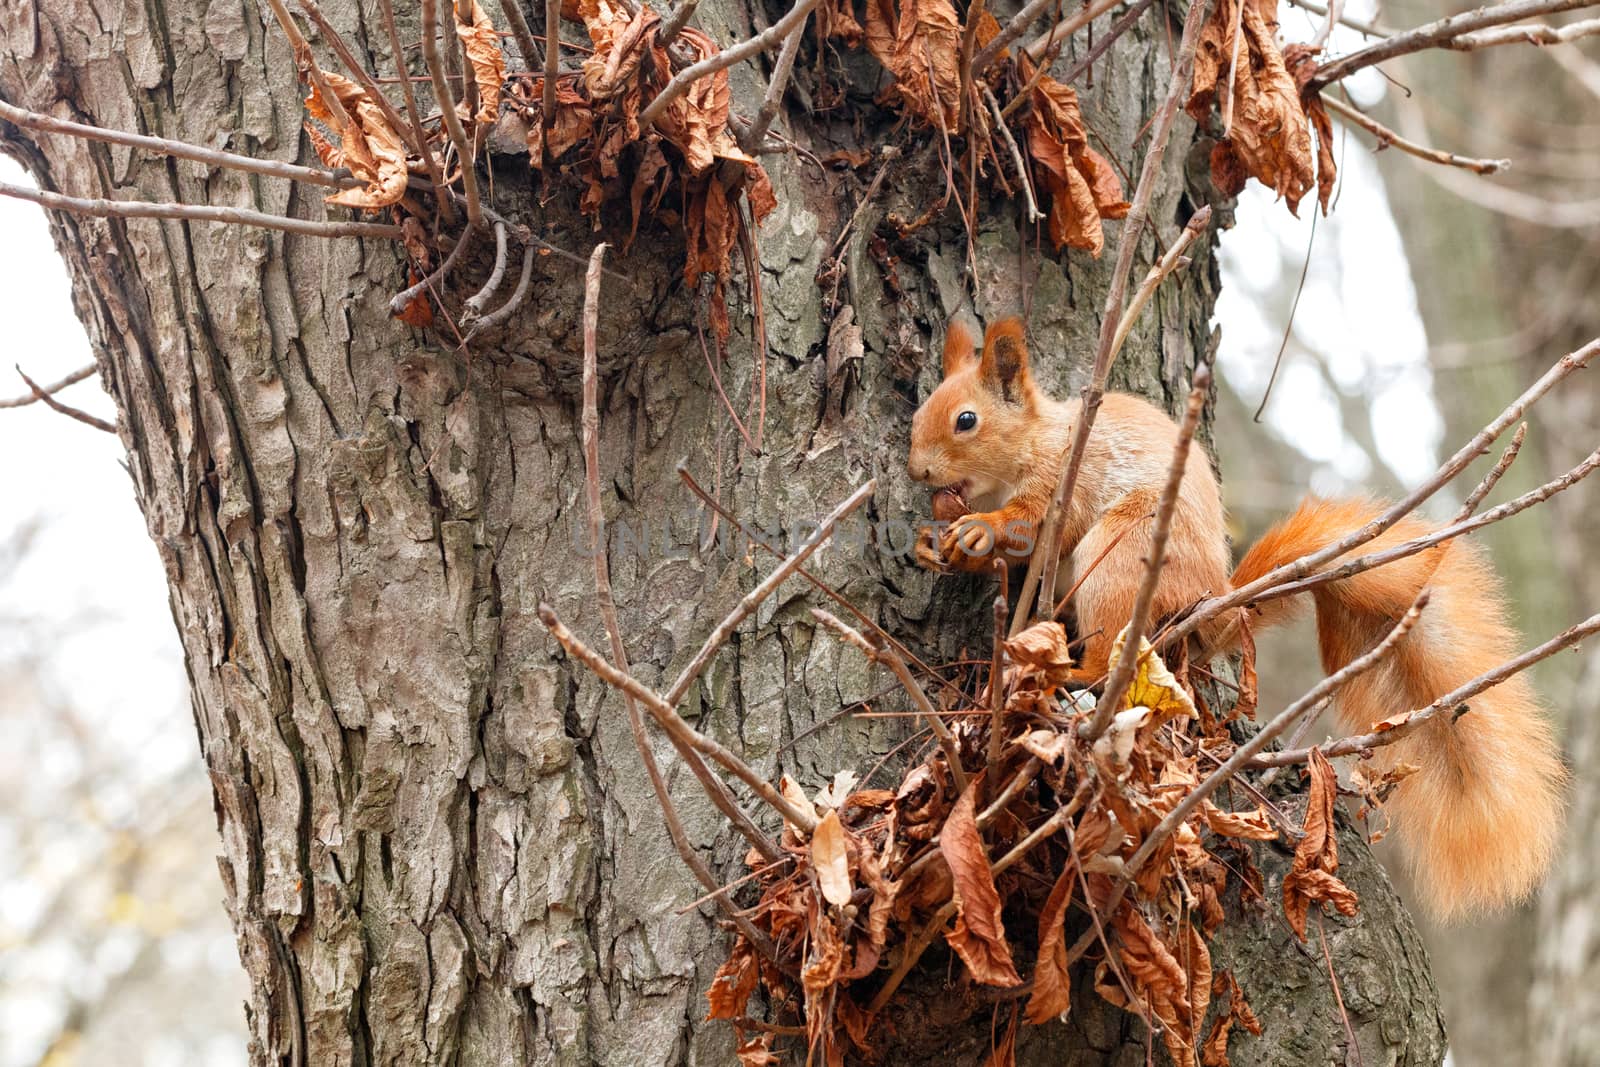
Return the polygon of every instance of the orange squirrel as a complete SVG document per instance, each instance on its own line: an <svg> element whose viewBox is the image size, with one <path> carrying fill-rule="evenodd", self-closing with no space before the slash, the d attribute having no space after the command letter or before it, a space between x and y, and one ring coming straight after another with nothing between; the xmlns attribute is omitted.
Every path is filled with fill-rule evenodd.
<svg viewBox="0 0 1600 1067"><path fill-rule="evenodd" d="M1550 723L1525 679L1517 675L1476 697L1465 716L1442 716L1373 757L1381 769L1407 761L1421 768L1399 785L1387 806L1424 903L1444 920L1515 903L1534 891L1550 864L1563 823L1565 771ZM998 551L1014 565L1028 560L1071 441L1081 402L1057 402L1033 382L1022 322L1010 318L990 326L980 355L964 325L950 323L943 353L943 381L913 416L910 476L937 489L936 510L949 510L952 495L971 509L917 554L924 566L988 572ZM1475 545L1449 542L1390 564L1312 589L1323 668L1332 673L1381 641L1426 584L1431 598L1418 623L1383 663L1343 686L1336 698L1342 727L1364 733L1385 717L1422 707L1515 654L1518 645L1497 577ZM1137 396L1105 395L1063 523L1057 598L1081 578L1072 602L1084 648L1077 676L1090 683L1106 675L1111 643L1130 617L1149 546L1150 523L1180 431L1168 415ZM1160 620L1328 545L1377 516L1382 507L1372 502L1309 499L1260 539L1229 577L1223 506L1209 459L1193 444L1178 496L1151 617ZM1365 547L1377 550L1429 532L1427 524L1408 517ZM1202 645L1216 650L1238 644L1237 624L1220 618L1199 633ZM1250 607L1259 627L1286 619L1304 595Z"/></svg>

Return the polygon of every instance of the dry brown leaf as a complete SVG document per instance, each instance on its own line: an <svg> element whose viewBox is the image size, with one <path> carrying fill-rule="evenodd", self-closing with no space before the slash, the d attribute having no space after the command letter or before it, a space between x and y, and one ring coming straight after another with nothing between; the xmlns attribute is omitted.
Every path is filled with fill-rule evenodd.
<svg viewBox="0 0 1600 1067"><path fill-rule="evenodd" d="M865 40L868 49L896 79L886 93L897 100L906 111L950 135L958 132L960 110L960 56L962 29L954 7L946 0L866 0Z"/></svg>
<svg viewBox="0 0 1600 1067"><path fill-rule="evenodd" d="M472 70L479 97L479 109L473 120L480 124L491 124L497 121L502 88L506 75L505 57L500 47L498 35L490 19L476 0L470 0L471 6L464 20L461 3L454 3L456 31Z"/></svg>
<svg viewBox="0 0 1600 1067"><path fill-rule="evenodd" d="M380 108L358 84L335 73L321 72L324 82L337 98L351 121L346 127L336 147L319 136L312 139L319 156L330 167L349 167L353 176L364 183L363 187L342 190L326 197L326 202L356 209L376 209L398 202L405 194L408 181L405 149L397 132L389 125ZM332 127L334 120L329 107L314 82L306 101L307 112L316 120Z"/></svg>
<svg viewBox="0 0 1600 1067"><path fill-rule="evenodd" d="M431 325L434 317L431 303L428 294L424 291L411 299L401 311L395 314L395 318L416 329L424 329ZM410 285L415 285L421 281L421 275L413 268L410 272Z"/></svg>
<svg viewBox="0 0 1600 1067"><path fill-rule="evenodd" d="M1312 902L1327 902L1346 916L1354 915L1358 905L1356 894L1333 874L1339 866L1334 816L1337 794L1337 776L1332 766L1318 749L1312 749L1308 769L1311 781L1302 839L1296 850L1291 869L1283 881L1284 910L1292 929L1304 941L1309 907Z"/></svg>
<svg viewBox="0 0 1600 1067"><path fill-rule="evenodd" d="M742 938L738 938L729 957L719 968L707 993L709 1008L707 1019L736 1019L745 1015L747 1002L755 990L759 976L756 953L751 945Z"/></svg>
<svg viewBox="0 0 1600 1067"><path fill-rule="evenodd" d="M811 860L822 895L828 903L841 907L849 902L853 889L849 868L848 846L844 829L835 810L829 809L817 825L813 833L810 848Z"/></svg>
<svg viewBox="0 0 1600 1067"><path fill-rule="evenodd" d="M1242 610L1238 614L1241 620L1239 634L1241 654L1238 697L1228 718L1253 718L1258 704L1258 680L1256 664L1256 649L1248 611Z"/></svg>
<svg viewBox="0 0 1600 1067"><path fill-rule="evenodd" d="M1071 998L1065 939L1065 916L1072 899L1076 870L1070 861L1057 879L1040 914L1038 959L1034 976L1034 988L1027 1005L1025 1017L1030 1024L1037 1025L1065 1016L1070 1008Z"/></svg>
<svg viewBox="0 0 1600 1067"><path fill-rule="evenodd" d="M770 1049L775 1034L768 1032L759 1034L749 1040L738 1045L735 1051L740 1067L779 1067L781 1061Z"/></svg>
<svg viewBox="0 0 1600 1067"><path fill-rule="evenodd" d="M1073 659L1065 629L1060 623L1045 621L1030 626L1005 642L1005 650L1010 661L1027 669L1046 687L1064 684L1070 678Z"/></svg>
<svg viewBox="0 0 1600 1067"><path fill-rule="evenodd" d="M1218 0L1201 32L1196 54L1194 76L1187 111L1199 122L1205 122L1214 104L1232 108L1229 134L1212 153L1213 182L1224 192L1241 187L1240 174L1251 175L1284 198L1293 212L1316 179L1310 131L1297 86L1276 43L1277 0ZM1239 39L1236 46L1234 28L1237 23Z"/></svg>
<svg viewBox="0 0 1600 1067"><path fill-rule="evenodd" d="M993 1045L983 1067L1014 1067L1016 1060L1016 1044L1018 1021L1018 1013L1013 1010L1008 1024L998 1043Z"/></svg>
<svg viewBox="0 0 1600 1067"><path fill-rule="evenodd" d="M1277 840L1278 834L1265 809L1259 808L1253 813L1226 812L1209 800L1203 802L1204 819L1212 832L1222 836L1255 840Z"/></svg>
<svg viewBox="0 0 1600 1067"><path fill-rule="evenodd" d="M1111 165L1089 146L1075 90L1048 76L1041 76L1035 86L1025 124L1028 151L1034 162L1035 181L1049 194L1048 231L1056 250L1071 246L1099 256L1105 243L1101 219L1124 218L1130 206L1124 199L1121 183ZM1019 56L1019 72L1024 79L1033 76L1033 64L1024 56Z"/></svg>
<svg viewBox="0 0 1600 1067"><path fill-rule="evenodd" d="M952 929L946 933L946 939L961 958L976 981L989 985L1009 987L1021 984L1004 931L1000 901L983 841L976 824L975 805L980 778L973 781L958 800L940 832L940 850L952 875L958 914Z"/></svg>
<svg viewBox="0 0 1600 1067"><path fill-rule="evenodd" d="M1159 726L1176 717L1194 718L1198 715L1193 701L1145 637L1141 636L1134 677L1128 688L1124 704L1125 708L1144 707L1152 710L1152 726ZM1111 662L1117 662L1122 655L1127 632L1125 627L1113 643L1110 655Z"/></svg>
<svg viewBox="0 0 1600 1067"><path fill-rule="evenodd" d="M1236 1022L1252 1034L1261 1035L1262 1027L1247 1004L1236 980L1229 971L1217 972L1211 988L1215 997L1226 994L1228 998L1227 1007L1218 1013L1205 1040L1202 1050L1202 1064L1206 1067L1230 1067L1227 1048L1231 1028Z"/></svg>

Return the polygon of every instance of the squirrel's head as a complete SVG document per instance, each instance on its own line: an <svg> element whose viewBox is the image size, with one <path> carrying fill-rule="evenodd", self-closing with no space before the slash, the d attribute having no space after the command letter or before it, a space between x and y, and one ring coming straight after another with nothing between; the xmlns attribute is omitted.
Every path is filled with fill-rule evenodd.
<svg viewBox="0 0 1600 1067"><path fill-rule="evenodd" d="M957 486L968 499L982 496L1013 480L1019 443L1026 440L1037 415L1038 396L1031 376L1022 320L1011 318L994 323L987 329L981 354L975 350L971 335L959 320L948 325L943 357L943 381L914 414L908 468L912 478L938 488Z"/></svg>

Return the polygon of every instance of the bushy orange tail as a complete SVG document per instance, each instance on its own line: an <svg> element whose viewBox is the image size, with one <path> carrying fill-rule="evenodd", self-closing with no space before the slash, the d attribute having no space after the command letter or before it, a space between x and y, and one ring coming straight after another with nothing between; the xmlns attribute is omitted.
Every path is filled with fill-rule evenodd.
<svg viewBox="0 0 1600 1067"><path fill-rule="evenodd" d="M1565 771L1550 723L1526 679L1518 675L1471 699L1466 715L1440 715L1406 739L1378 751L1374 758L1383 769L1405 761L1421 768L1399 785L1387 806L1420 894L1429 910L1444 921L1513 904L1535 891L1552 860L1563 825ZM1426 584L1431 597L1417 624L1386 661L1347 684L1336 697L1341 727L1358 734L1388 716L1421 707L1518 653L1518 636L1508 624L1501 583L1476 545L1456 541L1312 590L1323 669L1333 672L1376 644L1396 623ZM1235 588L1303 555L1322 548L1378 516L1382 507L1370 501L1327 501L1309 498L1248 551L1231 579ZM1430 532L1426 524L1407 518L1359 551L1377 550ZM1291 610L1287 599L1262 604L1257 625Z"/></svg>

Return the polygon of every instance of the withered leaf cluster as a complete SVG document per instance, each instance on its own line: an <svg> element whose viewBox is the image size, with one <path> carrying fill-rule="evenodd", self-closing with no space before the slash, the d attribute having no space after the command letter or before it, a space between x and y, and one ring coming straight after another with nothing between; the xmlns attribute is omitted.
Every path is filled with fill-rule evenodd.
<svg viewBox="0 0 1600 1067"><path fill-rule="evenodd" d="M1257 806L1233 811L1204 800L1164 839L1156 829L1235 746L1226 724L1196 700L1183 665L1173 671L1143 641L1136 677L1110 729L1090 744L1078 732L1090 712L1068 688L1072 665L1066 631L1051 621L1034 625L1006 643L1004 673L946 704L967 788L937 745L890 790L865 788L846 770L812 797L786 778L781 789L789 800L819 813L814 833L785 825L782 860L769 864L754 850L748 857L759 897L747 913L773 946L771 959L743 938L736 939L709 992L709 1017L729 1020L739 1029L741 1064L774 1064L788 1033L803 1031L810 1063L877 1062L886 1049L900 983L930 945L947 944L965 981L1002 992L989 1064L1012 1064L1017 1025L1041 1025L1070 1012L1074 965L1082 955L1096 995L1151 1022L1175 1065L1227 1065L1230 1034L1262 1031L1233 975L1213 967L1210 941L1225 918L1222 899L1232 877L1245 897L1262 900L1264 883L1252 860L1250 842L1275 840L1282 815ZM1293 927L1302 934L1310 905L1323 901L1349 915L1357 900L1339 879L1331 816L1337 783L1326 761L1313 765L1311 803L1283 902ZM989 769L989 683L1002 686L1000 762ZM1130 861L1152 839L1154 848L1136 869Z"/></svg>
<svg viewBox="0 0 1600 1067"><path fill-rule="evenodd" d="M1296 44L1281 52L1277 44L1277 0L1216 0L1198 41L1191 94L1185 108L1196 121L1205 123L1215 106L1221 109L1223 134L1210 156L1213 185L1226 195L1237 195L1252 177L1277 192L1295 213L1301 200L1315 185L1320 206L1326 213L1336 177L1331 123L1318 93L1302 91L1316 67L1311 47Z"/></svg>

